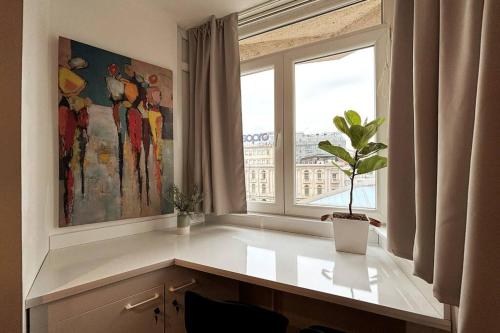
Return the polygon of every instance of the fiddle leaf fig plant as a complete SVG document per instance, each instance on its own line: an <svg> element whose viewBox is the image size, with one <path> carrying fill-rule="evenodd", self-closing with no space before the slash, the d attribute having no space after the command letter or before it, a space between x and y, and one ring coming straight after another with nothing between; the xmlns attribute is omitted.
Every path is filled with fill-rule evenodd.
<svg viewBox="0 0 500 333"><path fill-rule="evenodd" d="M334 117L333 122L337 129L349 137L354 153L350 153L341 146L332 145L329 141L321 141L318 145L319 148L333 155L348 164L349 168L344 168L339 165L334 163L341 171L349 177L350 183L349 218L353 216L352 209L354 182L356 176L378 170L387 166L387 158L377 155L378 152L387 148L386 144L369 141L376 133L378 129L384 122L385 118L378 118L367 123L367 119L362 125L361 116L354 110L348 110L344 112L344 116L338 116Z"/></svg>

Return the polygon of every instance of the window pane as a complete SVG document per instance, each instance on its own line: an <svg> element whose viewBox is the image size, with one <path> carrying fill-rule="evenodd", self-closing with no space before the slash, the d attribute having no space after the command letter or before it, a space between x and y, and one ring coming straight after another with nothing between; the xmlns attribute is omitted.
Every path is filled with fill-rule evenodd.
<svg viewBox="0 0 500 333"><path fill-rule="evenodd" d="M332 162L342 165L343 161L337 160L331 155L317 148L318 142L328 140L333 144L346 148L349 152L353 152L349 139L344 135L337 131L332 122L333 116L342 115L344 111L349 109L356 110L362 118L372 120L375 116L375 76L374 47L369 47L348 52L311 60L295 64L295 172L296 176L295 189L295 202L302 205L347 207L349 198L349 178L336 167ZM376 208L376 190L375 173L356 176L353 202L353 206L360 208Z"/></svg>
<svg viewBox="0 0 500 333"><path fill-rule="evenodd" d="M281 51L295 47L330 38L377 25L381 23L382 11L381 0L367 0L356 4L345 7L314 17L248 38L244 39L240 41L240 57L241 61L247 60L261 56Z"/></svg>
<svg viewBox="0 0 500 333"><path fill-rule="evenodd" d="M243 125L243 134L247 199L248 202L261 202L274 203L275 199L274 123L274 69L254 73L241 76L242 103Z"/></svg>

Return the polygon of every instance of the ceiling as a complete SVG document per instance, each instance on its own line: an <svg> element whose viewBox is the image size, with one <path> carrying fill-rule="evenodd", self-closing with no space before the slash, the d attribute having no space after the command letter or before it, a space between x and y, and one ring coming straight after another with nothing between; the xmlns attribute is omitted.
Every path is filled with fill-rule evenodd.
<svg viewBox="0 0 500 333"><path fill-rule="evenodd" d="M178 25L184 28L189 28L201 24L205 21L212 15L219 17L235 12L239 12L259 4L267 2L269 0L150 0L162 9L170 12L177 20Z"/></svg>

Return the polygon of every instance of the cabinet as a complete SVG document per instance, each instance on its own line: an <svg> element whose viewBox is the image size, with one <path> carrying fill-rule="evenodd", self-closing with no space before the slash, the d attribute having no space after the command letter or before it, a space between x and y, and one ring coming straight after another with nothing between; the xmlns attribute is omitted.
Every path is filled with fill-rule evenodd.
<svg viewBox="0 0 500 333"><path fill-rule="evenodd" d="M144 332L153 333L184 333L184 295L187 290L192 290L209 297L228 300L238 300L238 282L213 275L177 266L173 266L90 290L52 302L29 309L29 333L36 333L130 333L140 333Z"/></svg>

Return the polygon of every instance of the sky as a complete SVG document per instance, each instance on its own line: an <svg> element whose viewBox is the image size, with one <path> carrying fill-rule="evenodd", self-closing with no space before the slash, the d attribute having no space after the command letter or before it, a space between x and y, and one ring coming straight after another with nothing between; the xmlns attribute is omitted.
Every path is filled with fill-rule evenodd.
<svg viewBox="0 0 500 333"><path fill-rule="evenodd" d="M340 59L305 63L295 63L295 116L296 132L302 132L307 134L329 132L335 131L332 120L335 115L342 115L345 110L350 109L356 110L362 118L372 120L375 115L375 78L374 51L373 47L357 50ZM274 104L273 88L274 69L242 76L241 82L242 92L243 124L243 134L270 132L274 130L274 118L273 114Z"/></svg>

